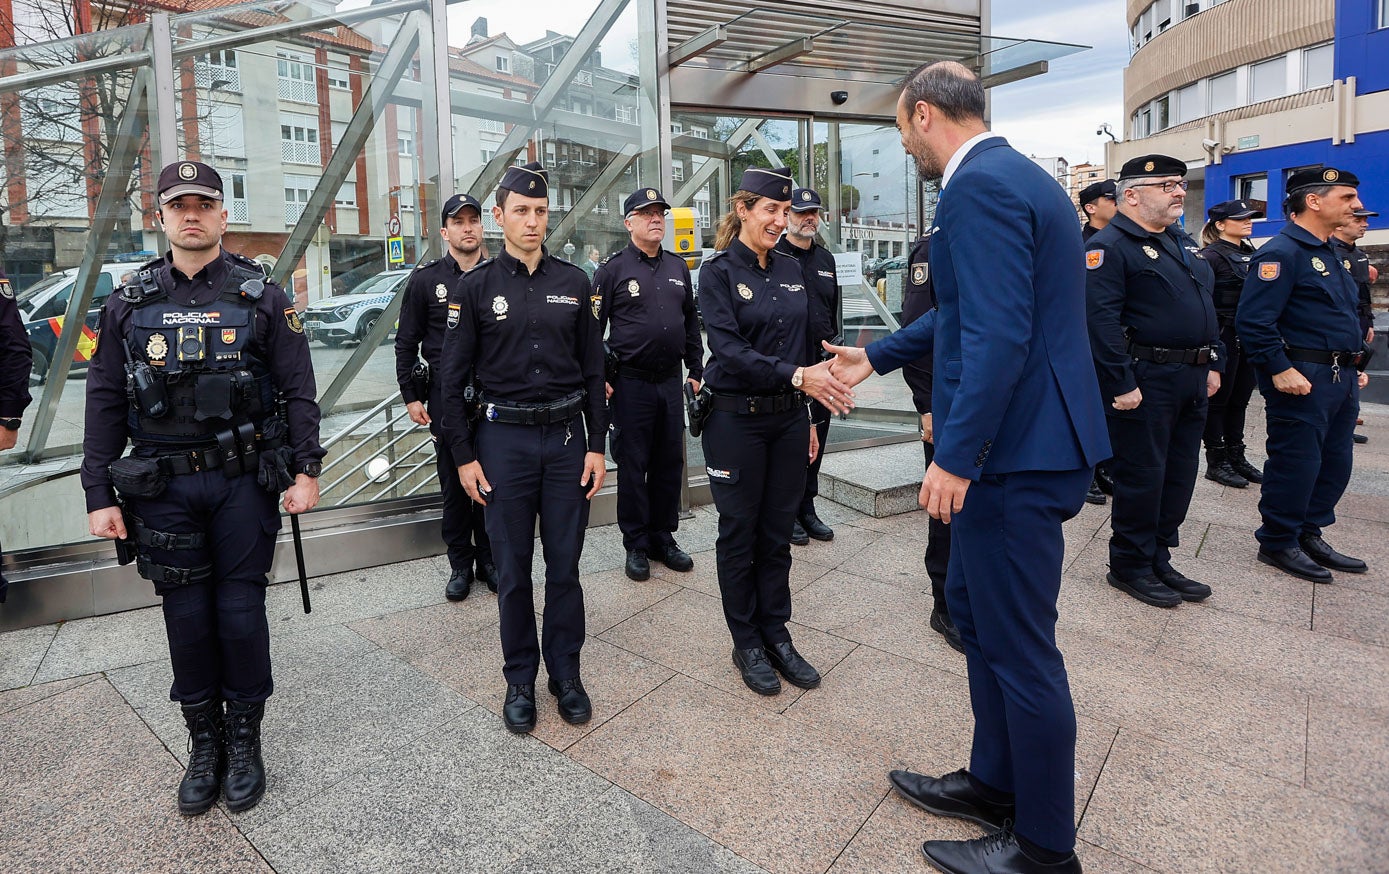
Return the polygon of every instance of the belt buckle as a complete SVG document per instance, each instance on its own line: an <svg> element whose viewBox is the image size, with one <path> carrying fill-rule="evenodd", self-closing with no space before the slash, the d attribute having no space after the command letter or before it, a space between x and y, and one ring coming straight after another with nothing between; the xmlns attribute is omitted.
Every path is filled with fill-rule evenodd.
<svg viewBox="0 0 1389 874"><path fill-rule="evenodd" d="M1153 347L1153 361L1156 363L1163 364L1168 363L1170 349L1163 347Z"/></svg>
<svg viewBox="0 0 1389 874"><path fill-rule="evenodd" d="M748 412L751 414L757 414L757 397L748 397Z"/></svg>
<svg viewBox="0 0 1389 874"><path fill-rule="evenodd" d="M200 472L204 469L202 463L203 458L201 453L195 450L189 453L188 457L191 469L191 472Z"/></svg>

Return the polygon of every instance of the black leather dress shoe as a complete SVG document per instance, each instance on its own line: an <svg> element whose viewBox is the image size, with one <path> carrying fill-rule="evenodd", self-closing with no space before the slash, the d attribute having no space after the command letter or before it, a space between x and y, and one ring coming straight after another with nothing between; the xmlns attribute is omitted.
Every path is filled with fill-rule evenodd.
<svg viewBox="0 0 1389 874"><path fill-rule="evenodd" d="M973 787L965 770L961 769L938 778L903 770L895 770L889 773L890 782L896 791L913 804L934 814L968 820L992 830L1002 829L1007 821L1015 817L1016 811L1014 802L996 803L984 800Z"/></svg>
<svg viewBox="0 0 1389 874"><path fill-rule="evenodd" d="M1130 580L1123 580L1111 571L1107 576L1109 584L1150 605L1165 608L1174 607L1181 603L1182 597L1175 591L1167 587L1152 573L1142 575Z"/></svg>
<svg viewBox="0 0 1389 874"><path fill-rule="evenodd" d="M1195 602L1203 600L1212 594L1211 587L1202 583L1191 580L1175 569L1169 567L1164 569L1155 569L1154 574L1163 585L1177 593L1184 601Z"/></svg>
<svg viewBox="0 0 1389 874"><path fill-rule="evenodd" d="M490 558L477 562L476 579L486 585L489 591L495 594L498 590L498 572L496 566Z"/></svg>
<svg viewBox="0 0 1389 874"><path fill-rule="evenodd" d="M832 541L834 537L834 531L813 512L798 517L798 522L802 529L811 539L825 542Z"/></svg>
<svg viewBox="0 0 1389 874"><path fill-rule="evenodd" d="M1092 481L1087 491L1085 498L1085 502L1093 505L1103 505L1107 503L1107 498L1104 492L1100 490L1098 484L1092 476Z"/></svg>
<svg viewBox="0 0 1389 874"><path fill-rule="evenodd" d="M790 641L770 645L766 650L767 657L774 669L789 683L803 689L813 689L821 683L821 675L798 652Z"/></svg>
<svg viewBox="0 0 1389 874"><path fill-rule="evenodd" d="M1048 864L1036 861L1024 853L1010 829L969 841L926 841L921 848L929 863L948 874L1081 874L1082 868L1078 857L1073 853L1063 861Z"/></svg>
<svg viewBox="0 0 1389 874"><path fill-rule="evenodd" d="M680 572L687 572L693 569L694 563L690 555L673 542L658 551L656 557L669 569Z"/></svg>
<svg viewBox="0 0 1389 874"><path fill-rule="evenodd" d="M1319 565L1330 570L1352 573L1366 573L1368 569L1367 563L1360 559L1347 556L1336 551L1319 536L1306 536L1299 539L1302 550L1306 555Z"/></svg>
<svg viewBox="0 0 1389 874"><path fill-rule="evenodd" d="M503 710L504 721L508 730L514 733L527 733L534 729L536 723L535 692L533 684L509 684Z"/></svg>
<svg viewBox="0 0 1389 874"><path fill-rule="evenodd" d="M446 585L445 596L449 601L460 601L466 599L470 593L473 580L473 573L471 568L455 569Z"/></svg>
<svg viewBox="0 0 1389 874"><path fill-rule="evenodd" d="M634 581L647 581L650 577L650 564L645 550L639 549L628 549L625 567L625 574Z"/></svg>
<svg viewBox="0 0 1389 874"><path fill-rule="evenodd" d="M1296 547L1280 550L1270 550L1261 546L1258 551L1257 558L1261 562L1277 568L1291 575L1317 583L1332 583L1333 577L1329 571L1314 561L1301 549Z"/></svg>
<svg viewBox="0 0 1389 874"><path fill-rule="evenodd" d="M761 695L770 696L778 694L781 690L781 684L768 659L766 651L760 647L755 648L737 649L732 650L733 662L740 672L744 682L751 690Z"/></svg>
<svg viewBox="0 0 1389 874"><path fill-rule="evenodd" d="M1114 492L1113 483L1112 471L1108 466L1107 462L1096 467L1093 478L1095 483L1104 494L1112 496Z"/></svg>
<svg viewBox="0 0 1389 874"><path fill-rule="evenodd" d="M1368 444L1368 436L1360 433L1353 433L1353 443L1358 444Z"/></svg>
<svg viewBox="0 0 1389 874"><path fill-rule="evenodd" d="M941 634L950 647L963 655L965 650L960 633L948 615L937 609L933 609L930 615L929 624L931 628Z"/></svg>
<svg viewBox="0 0 1389 874"><path fill-rule="evenodd" d="M571 679L557 680L551 678L548 683L548 691L557 698L558 711L562 719L571 724L584 724L590 720L592 714L591 701L580 679L576 677Z"/></svg>
<svg viewBox="0 0 1389 874"><path fill-rule="evenodd" d="M798 520L793 522L793 526L790 539L790 543L794 545L807 545L810 539L809 535Z"/></svg>

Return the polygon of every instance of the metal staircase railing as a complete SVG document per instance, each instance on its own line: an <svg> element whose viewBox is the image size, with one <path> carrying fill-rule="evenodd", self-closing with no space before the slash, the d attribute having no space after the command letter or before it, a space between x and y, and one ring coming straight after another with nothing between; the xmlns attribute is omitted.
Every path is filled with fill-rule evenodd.
<svg viewBox="0 0 1389 874"><path fill-rule="evenodd" d="M320 496L325 505L342 506L373 487L379 487L365 501L373 502L388 496L409 497L436 483L434 475L434 441L427 428L413 422L398 396L393 395L385 398L361 414L322 443L328 454L320 479ZM385 459L388 463L381 470L368 467L376 459ZM422 431L425 439L410 443L405 442ZM397 450L403 443L405 447L403 452ZM418 477L422 470L427 475Z"/></svg>

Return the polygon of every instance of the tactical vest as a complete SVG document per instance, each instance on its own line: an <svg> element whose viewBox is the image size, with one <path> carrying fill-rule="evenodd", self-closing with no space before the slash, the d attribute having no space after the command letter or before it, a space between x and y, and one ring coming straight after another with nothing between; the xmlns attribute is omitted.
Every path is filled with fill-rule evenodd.
<svg viewBox="0 0 1389 874"><path fill-rule="evenodd" d="M1213 297L1215 308L1223 313L1233 313L1237 307L1241 296L1245 279L1250 269L1249 257L1253 255L1253 249L1246 250L1242 248L1234 252L1216 243L1204 249L1209 260L1211 253L1222 259L1228 266L1234 276L1217 277Z"/></svg>
<svg viewBox="0 0 1389 874"><path fill-rule="evenodd" d="M249 422L259 431L266 415L274 409L275 389L268 367L251 342L255 328L255 310L264 290L264 273L258 268L227 258L227 273L217 294L207 306L187 307L172 300L159 280L170 281L165 268L148 266L139 272L136 282L121 289L122 298L131 304L130 326L126 335L131 434L133 441L174 445L205 444L230 427ZM161 388L165 409L152 411L140 395L159 395ZM137 371L144 367L145 382L154 387L137 393Z"/></svg>

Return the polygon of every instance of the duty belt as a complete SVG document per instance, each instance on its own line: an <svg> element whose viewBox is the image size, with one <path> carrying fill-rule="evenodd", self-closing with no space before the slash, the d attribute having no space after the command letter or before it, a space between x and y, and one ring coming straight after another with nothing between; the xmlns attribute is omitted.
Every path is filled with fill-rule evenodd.
<svg viewBox="0 0 1389 874"><path fill-rule="evenodd" d="M1289 347L1284 350L1290 360L1310 363L1325 364L1336 366L1352 366L1363 370L1362 365L1366 360L1364 350L1351 351L1337 351L1317 350L1293 347Z"/></svg>
<svg viewBox="0 0 1389 874"><path fill-rule="evenodd" d="M1215 347L1207 346L1195 348L1174 348L1147 346L1130 342L1129 353L1133 358L1160 363L1177 363L1191 365L1205 365L1216 358Z"/></svg>
<svg viewBox="0 0 1389 874"><path fill-rule="evenodd" d="M582 390L548 404L522 405L509 404L483 401L483 417L489 421L510 424L537 425L555 424L567 421L582 412L587 394Z"/></svg>
<svg viewBox="0 0 1389 874"><path fill-rule="evenodd" d="M806 402L804 393L798 391L788 393L765 396L749 396L741 395L713 394L711 398L712 410L747 415L784 413L804 406Z"/></svg>
<svg viewBox="0 0 1389 874"><path fill-rule="evenodd" d="M620 376L629 377L642 381L652 383L659 383L680 376L680 368L678 364L664 370L645 370L623 363L620 367L619 372Z"/></svg>
<svg viewBox="0 0 1389 874"><path fill-rule="evenodd" d="M217 449L196 449L176 453L159 455L156 460L162 472L171 475L181 475L222 468L223 464L223 454Z"/></svg>

